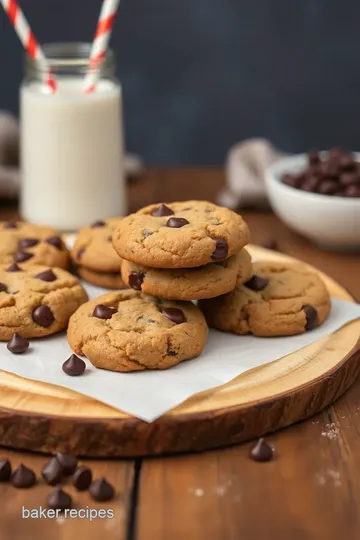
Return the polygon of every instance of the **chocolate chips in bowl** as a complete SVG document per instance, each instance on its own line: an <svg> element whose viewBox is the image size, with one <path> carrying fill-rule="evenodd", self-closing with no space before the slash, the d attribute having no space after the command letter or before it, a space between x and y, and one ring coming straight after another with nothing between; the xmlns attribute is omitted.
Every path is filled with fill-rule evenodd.
<svg viewBox="0 0 360 540"><path fill-rule="evenodd" d="M301 190L328 196L349 197L360 197L360 164L352 153L338 148L334 148L326 153L321 153L313 151L308 152L307 157L307 164L305 169L298 173L285 173L282 177L282 182L288 186Z"/></svg>

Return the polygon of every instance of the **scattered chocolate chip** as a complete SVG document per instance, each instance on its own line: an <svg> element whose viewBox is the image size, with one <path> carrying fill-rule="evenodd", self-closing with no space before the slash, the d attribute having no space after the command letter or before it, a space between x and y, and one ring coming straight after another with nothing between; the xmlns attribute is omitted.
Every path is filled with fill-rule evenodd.
<svg viewBox="0 0 360 540"><path fill-rule="evenodd" d="M228 246L227 242L223 239L216 239L215 242L215 248L212 254L212 259L216 261L225 259L228 255Z"/></svg>
<svg viewBox="0 0 360 540"><path fill-rule="evenodd" d="M180 228L190 223L189 222L189 221L184 218L169 218L169 219L166 224L167 227L174 228Z"/></svg>
<svg viewBox="0 0 360 540"><path fill-rule="evenodd" d="M128 281L129 285L131 288L136 290L141 291L141 287L145 277L145 273L141 272L131 272L129 275Z"/></svg>
<svg viewBox="0 0 360 540"><path fill-rule="evenodd" d="M85 372L86 366L85 362L75 354L73 354L62 364L62 369L67 375L72 376L77 376L81 375Z"/></svg>
<svg viewBox="0 0 360 540"><path fill-rule="evenodd" d="M308 160L309 164L314 165L319 163L320 161L320 157L318 152L314 151L309 151L308 154Z"/></svg>
<svg viewBox="0 0 360 540"><path fill-rule="evenodd" d="M299 178L294 175L289 174L285 174L282 180L284 184L288 185L288 186L297 188L299 185Z"/></svg>
<svg viewBox="0 0 360 540"><path fill-rule="evenodd" d="M151 213L152 216L156 217L160 217L167 216L175 214L174 213L171 209L164 204L161 204L158 208L154 209Z"/></svg>
<svg viewBox="0 0 360 540"><path fill-rule="evenodd" d="M333 195L338 189L338 183L334 180L323 180L318 187L318 193L328 195Z"/></svg>
<svg viewBox="0 0 360 540"><path fill-rule="evenodd" d="M84 254L86 250L85 247L80 247L78 250L76 255L77 259L81 259L82 255Z"/></svg>
<svg viewBox="0 0 360 540"><path fill-rule="evenodd" d="M61 482L64 475L64 471L63 467L57 458L53 457L43 468L41 473L46 483L53 486Z"/></svg>
<svg viewBox="0 0 360 540"><path fill-rule="evenodd" d="M146 238L153 234L153 231L149 230L150 229L145 229L143 232L143 236Z"/></svg>
<svg viewBox="0 0 360 540"><path fill-rule="evenodd" d="M310 176L304 180L301 184L301 189L305 191L312 192L316 191L317 188L319 184L319 179L315 176Z"/></svg>
<svg viewBox="0 0 360 540"><path fill-rule="evenodd" d="M21 488L29 488L33 486L36 482L36 476L33 471L22 464L20 464L13 474L11 478L11 482L14 487Z"/></svg>
<svg viewBox="0 0 360 540"><path fill-rule="evenodd" d="M9 221L10 222L5 222L3 225L3 229L17 229L17 224L15 222Z"/></svg>
<svg viewBox="0 0 360 540"><path fill-rule="evenodd" d="M40 273L35 275L35 277L43 281L48 282L52 282L56 280L57 278L57 277L51 269L48 269L48 270L41 272Z"/></svg>
<svg viewBox="0 0 360 540"><path fill-rule="evenodd" d="M161 313L168 319L176 324L180 324L185 322L186 320L184 313L181 309L169 307L164 307L162 308L161 309Z"/></svg>
<svg viewBox="0 0 360 540"><path fill-rule="evenodd" d="M53 236L46 238L45 241L46 242L51 245L52 245L58 249L60 250L63 248L63 244L62 239L58 236Z"/></svg>
<svg viewBox="0 0 360 540"><path fill-rule="evenodd" d="M47 498L47 508L55 510L64 510L72 508L72 500L71 496L60 488L56 488Z"/></svg>
<svg viewBox="0 0 360 540"><path fill-rule="evenodd" d="M12 264L8 267L6 271L9 272L18 272L23 270L15 263L14 263Z"/></svg>
<svg viewBox="0 0 360 540"><path fill-rule="evenodd" d="M92 228L100 228L105 226L106 224L105 222L101 220L98 220L96 221L89 226Z"/></svg>
<svg viewBox="0 0 360 540"><path fill-rule="evenodd" d="M306 324L305 328L306 330L310 330L314 329L317 325L318 321L318 314L316 309L311 306L304 306L303 309L305 313L306 319Z"/></svg>
<svg viewBox="0 0 360 540"><path fill-rule="evenodd" d="M19 334L15 332L12 337L10 341L7 344L7 349L14 354L21 354L25 352L26 352L29 347L29 342L27 339L23 337Z"/></svg>
<svg viewBox="0 0 360 540"><path fill-rule="evenodd" d="M355 184L359 182L359 175L353 172L345 172L343 173L342 173L339 179L340 184L346 187L350 185Z"/></svg>
<svg viewBox="0 0 360 540"><path fill-rule="evenodd" d="M72 479L72 483L77 490L79 491L83 491L88 489L92 482L92 472L90 468L83 466L77 469L74 474Z"/></svg>
<svg viewBox="0 0 360 540"><path fill-rule="evenodd" d="M26 252L22 251L19 251L15 253L14 258L15 261L20 263L28 260L33 257L33 254L31 253Z"/></svg>
<svg viewBox="0 0 360 540"><path fill-rule="evenodd" d="M108 483L106 479L102 477L92 483L89 489L89 492L92 498L97 501L108 501L114 498L115 491L112 485Z"/></svg>
<svg viewBox="0 0 360 540"><path fill-rule="evenodd" d="M167 356L177 356L177 352L171 349L168 349L166 353Z"/></svg>
<svg viewBox="0 0 360 540"><path fill-rule="evenodd" d="M59 461L63 468L63 472L64 476L68 476L73 474L76 469L77 465L77 458L73 455L60 452L59 452L55 454L56 459Z"/></svg>
<svg viewBox="0 0 360 540"><path fill-rule="evenodd" d="M38 244L39 242L39 240L35 238L24 238L19 241L18 245L20 249L25 249L29 247L32 247Z"/></svg>
<svg viewBox="0 0 360 540"><path fill-rule="evenodd" d="M255 291L260 291L264 289L267 285L268 284L268 280L257 275L253 275L244 285L248 288Z"/></svg>
<svg viewBox="0 0 360 540"><path fill-rule="evenodd" d="M111 319L114 314L117 313L117 309L102 304L98 304L95 308L92 315L94 317L102 319Z"/></svg>
<svg viewBox="0 0 360 540"><path fill-rule="evenodd" d="M360 184L358 185L351 185L346 188L345 193L344 193L346 197L360 197Z"/></svg>
<svg viewBox="0 0 360 540"><path fill-rule="evenodd" d="M50 327L51 325L55 320L54 316L50 308L46 305L40 305L35 308L32 312L32 318L34 322L43 327L46 328Z"/></svg>
<svg viewBox="0 0 360 540"><path fill-rule="evenodd" d="M274 451L272 447L266 442L264 438L260 438L250 450L250 456L254 461L263 462L271 461L274 457Z"/></svg>
<svg viewBox="0 0 360 540"><path fill-rule="evenodd" d="M263 241L262 246L263 247L267 249L275 251L279 251L279 247L277 242L276 239L272 238L269 237Z"/></svg>
<svg viewBox="0 0 360 540"><path fill-rule="evenodd" d="M7 285L1 282L0 283L0 292L8 292L8 290Z"/></svg>
<svg viewBox="0 0 360 540"><path fill-rule="evenodd" d="M10 461L7 459L0 461L0 482L5 482L9 481L11 477L12 469Z"/></svg>

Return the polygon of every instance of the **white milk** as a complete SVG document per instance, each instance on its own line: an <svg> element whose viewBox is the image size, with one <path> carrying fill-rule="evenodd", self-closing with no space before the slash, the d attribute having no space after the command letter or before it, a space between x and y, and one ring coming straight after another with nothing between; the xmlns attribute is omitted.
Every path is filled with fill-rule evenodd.
<svg viewBox="0 0 360 540"><path fill-rule="evenodd" d="M121 92L120 86L108 80L100 80L95 92L86 96L83 91L83 78L63 78L58 81L58 91L53 95L49 94L43 84L34 82L25 84L21 89L21 144L22 180L21 211L24 219L41 224L48 224L64 231L73 230L99 219L123 215L126 211L123 166L123 150Z"/></svg>

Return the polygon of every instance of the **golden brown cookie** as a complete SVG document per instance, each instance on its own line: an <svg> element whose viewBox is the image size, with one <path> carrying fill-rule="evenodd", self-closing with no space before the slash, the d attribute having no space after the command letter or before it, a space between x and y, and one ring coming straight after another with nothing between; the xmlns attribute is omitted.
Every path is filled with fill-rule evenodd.
<svg viewBox="0 0 360 540"><path fill-rule="evenodd" d="M257 336L283 336L303 333L316 327L323 323L330 313L331 305L328 291L319 276L300 265L280 262L256 262L253 266L254 274L250 280L242 285L238 285L231 293L209 300L203 300L199 304L210 326L221 330L244 334L252 333Z"/></svg>
<svg viewBox="0 0 360 540"><path fill-rule="evenodd" d="M123 259L121 270L123 281L132 288L154 296L176 300L195 300L215 297L233 290L237 282L242 283L250 279L252 272L251 256L243 248L239 253L225 260L196 268L182 269L160 269L141 266Z"/></svg>
<svg viewBox="0 0 360 540"><path fill-rule="evenodd" d="M239 215L226 208L220 207L205 201L186 201L148 206L125 218L120 222L113 235L113 245L118 254L123 258L141 265L157 268L187 268L198 267L209 263L223 260L239 252L248 242L249 233L247 225Z"/></svg>
<svg viewBox="0 0 360 540"><path fill-rule="evenodd" d="M46 266L32 266L27 268L23 265L17 265L13 263L10 267L1 266L0 271L0 340L9 340L16 331L23 337L40 337L50 335L66 328L69 318L81 304L87 301L87 295L77 278L61 268L50 268Z"/></svg>
<svg viewBox="0 0 360 540"><path fill-rule="evenodd" d="M85 267L79 266L77 269L77 273L80 278L96 286L105 288L114 289L123 289L128 287L123 281L121 277L120 271L116 272L99 272Z"/></svg>
<svg viewBox="0 0 360 540"><path fill-rule="evenodd" d="M0 222L0 265L9 265L13 262L20 263L26 267L36 265L45 265L51 267L67 268L69 259L69 255L65 245L56 231L52 228L19 221L9 221L7 222Z"/></svg>
<svg viewBox="0 0 360 540"><path fill-rule="evenodd" d="M182 361L198 356L202 351L207 340L208 328L204 318L199 309L191 303L182 302L162 301L132 290L126 290L115 292L109 292L81 306L70 319L68 330L69 343L75 353L85 355L95 367L122 372L150 369L166 369Z"/></svg>

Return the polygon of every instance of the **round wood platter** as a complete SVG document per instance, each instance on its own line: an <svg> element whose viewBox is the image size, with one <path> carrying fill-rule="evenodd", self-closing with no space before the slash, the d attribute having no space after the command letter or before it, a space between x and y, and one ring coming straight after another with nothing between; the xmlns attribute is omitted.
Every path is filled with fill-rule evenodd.
<svg viewBox="0 0 360 540"><path fill-rule="evenodd" d="M150 424L122 413L108 406L69 390L57 386L36 382L0 371L0 444L14 448L45 452L67 451L80 456L105 457L130 457L204 450L241 442L282 428L313 415L333 402L345 392L356 379L360 371L360 319L347 325L337 332L299 351L259 368L247 372L225 385L196 395L156 421ZM250 245L249 249L254 259L293 260L287 256ZM352 297L339 285L325 275L321 274L332 296L352 301Z"/></svg>

